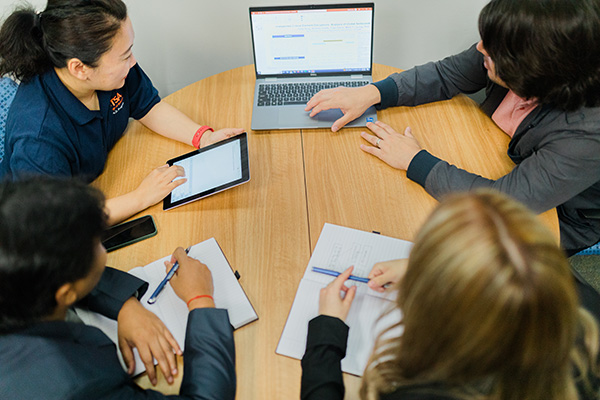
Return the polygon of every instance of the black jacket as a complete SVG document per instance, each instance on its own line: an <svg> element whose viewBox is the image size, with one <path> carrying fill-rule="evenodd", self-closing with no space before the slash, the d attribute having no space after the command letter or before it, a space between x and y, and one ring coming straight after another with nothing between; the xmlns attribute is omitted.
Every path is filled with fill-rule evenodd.
<svg viewBox="0 0 600 400"><path fill-rule="evenodd" d="M195 309L189 315L185 341L184 374L179 396L166 396L153 390L141 390L123 369L117 357L115 344L99 329L82 324L62 321L42 322L15 333L0 336L0 399L21 400L42 399L49 400L82 399L161 399L166 398L181 399L226 400L235 398L236 389L234 334L225 309ZM126 273L107 268L101 282L85 301L95 311L103 311L105 315L115 318L124 302L136 293L141 296L147 288L146 283Z"/></svg>

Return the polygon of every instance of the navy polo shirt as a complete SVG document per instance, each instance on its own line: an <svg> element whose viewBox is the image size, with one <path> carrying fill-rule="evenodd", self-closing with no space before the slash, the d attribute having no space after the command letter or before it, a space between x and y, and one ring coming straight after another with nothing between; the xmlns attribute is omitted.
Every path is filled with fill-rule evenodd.
<svg viewBox="0 0 600 400"><path fill-rule="evenodd" d="M4 158L0 164L0 176L15 180L32 175L75 176L90 182L99 176L104 168L108 153L124 133L130 118L139 119L145 116L160 100L158 92L142 69L137 64L131 68L122 88L110 91L97 91L100 109L92 112L72 94L60 80L53 69L20 85L9 111L6 127L5 150Z"/></svg>

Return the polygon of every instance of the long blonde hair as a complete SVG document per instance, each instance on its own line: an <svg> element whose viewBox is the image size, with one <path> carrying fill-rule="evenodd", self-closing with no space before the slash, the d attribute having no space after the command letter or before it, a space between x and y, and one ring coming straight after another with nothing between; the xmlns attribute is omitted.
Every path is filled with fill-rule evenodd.
<svg viewBox="0 0 600 400"><path fill-rule="evenodd" d="M362 399L378 399L380 394L392 392L402 386L417 384L438 384L458 397L468 399L515 399L574 400L578 398L573 370L574 366L584 378L589 372L596 373L595 361L598 350L598 330L592 316L579 307L573 279L566 259L550 233L528 209L505 196L492 191L478 191L474 193L456 194L446 199L432 214L418 233L409 260L406 274L399 286L397 305L403 312L403 333L400 337L384 339L385 334L379 337L363 378L361 393ZM576 339L585 337L584 346L576 345Z"/></svg>

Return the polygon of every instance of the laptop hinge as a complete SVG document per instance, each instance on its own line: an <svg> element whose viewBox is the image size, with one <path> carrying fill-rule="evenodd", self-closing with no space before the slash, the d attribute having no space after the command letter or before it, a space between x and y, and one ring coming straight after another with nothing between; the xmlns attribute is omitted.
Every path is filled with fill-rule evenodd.
<svg viewBox="0 0 600 400"><path fill-rule="evenodd" d="M271 77L269 78L265 78L265 81L268 82L273 82L277 80L277 77Z"/></svg>
<svg viewBox="0 0 600 400"><path fill-rule="evenodd" d="M356 75L351 75L350 78L353 79L363 79L364 76L362 74L358 74Z"/></svg>

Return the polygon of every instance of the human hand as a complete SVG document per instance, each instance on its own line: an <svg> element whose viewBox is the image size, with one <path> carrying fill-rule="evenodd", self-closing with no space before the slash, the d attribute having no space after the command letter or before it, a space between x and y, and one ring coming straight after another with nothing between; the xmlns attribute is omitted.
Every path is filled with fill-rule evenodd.
<svg viewBox="0 0 600 400"><path fill-rule="evenodd" d="M369 278L368 287L378 292L385 292L385 285L390 284L395 284L401 281L405 274L408 263L408 259L400 259L389 261L376 263L367 277Z"/></svg>
<svg viewBox="0 0 600 400"><path fill-rule="evenodd" d="M356 291L356 286L346 287L344 283L350 277L353 267L350 267L337 277L327 286L320 291L319 306L319 315L326 315L339 318L344 322L352 304ZM340 293L341 290L345 293L343 297Z"/></svg>
<svg viewBox="0 0 600 400"><path fill-rule="evenodd" d="M170 283L176 294L186 303L197 296L207 295L212 297L214 290L212 276L210 271L206 266L194 258L188 257L183 248L178 247L173 254L170 262L165 262L165 266L168 272L175 261L179 261L179 267L175 275L171 278ZM214 307L214 301L209 298L199 298L188 305L190 309L204 307Z"/></svg>
<svg viewBox="0 0 600 400"><path fill-rule="evenodd" d="M332 109L339 108L344 115L339 119L333 123L331 130L336 132L348 123L359 117L371 106L382 101L379 90L373 85L366 85L358 88L339 87L332 89L326 89L319 92L312 97L307 104L305 111L311 111L310 117L313 117L322 111Z"/></svg>
<svg viewBox="0 0 600 400"><path fill-rule="evenodd" d="M241 128L225 128L213 132L209 130L204 132L201 138L200 143L200 148L205 147L209 145L223 140L240 134L244 132L245 130Z"/></svg>
<svg viewBox="0 0 600 400"><path fill-rule="evenodd" d="M359 145L362 150L377 157L389 165L397 169L406 170L414 157L422 149L419 143L412 134L411 128L407 127L404 134L398 133L388 125L378 120L376 123L367 122L367 126L375 135L364 132L360 133L363 138L374 146L368 146L363 144Z"/></svg>
<svg viewBox="0 0 600 400"><path fill-rule="evenodd" d="M177 375L177 364L174 353L181 355L182 351L171 333L157 316L143 307L138 300L133 297L125 302L118 315L118 342L121 353L128 368L128 373L133 374L135 367L135 361L132 348L137 348L141 359L145 366L149 379L154 386L157 382L156 373L153 359L157 360L160 368L169 384L173 383L173 375Z"/></svg>
<svg viewBox="0 0 600 400"><path fill-rule="evenodd" d="M186 176L183 167L174 165L170 166L166 164L155 169L143 179L139 186L134 191L135 196L139 199L142 209L149 207L157 203L163 199L174 189L188 180L184 179L177 179L175 178Z"/></svg>

